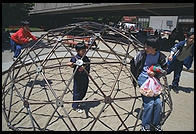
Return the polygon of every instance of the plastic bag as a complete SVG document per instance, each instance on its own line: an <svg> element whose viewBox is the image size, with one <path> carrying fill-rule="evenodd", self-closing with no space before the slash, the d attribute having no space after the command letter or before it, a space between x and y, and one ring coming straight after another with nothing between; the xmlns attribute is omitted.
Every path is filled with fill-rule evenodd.
<svg viewBox="0 0 196 134"><path fill-rule="evenodd" d="M161 93L162 89L161 82L160 84L159 80L154 77L150 77L141 85L140 89L140 93L144 95L145 96L150 97L157 96Z"/></svg>

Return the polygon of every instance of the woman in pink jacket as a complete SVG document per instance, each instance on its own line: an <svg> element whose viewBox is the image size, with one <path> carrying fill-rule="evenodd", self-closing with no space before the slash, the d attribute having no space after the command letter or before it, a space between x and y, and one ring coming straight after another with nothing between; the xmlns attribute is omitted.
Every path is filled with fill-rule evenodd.
<svg viewBox="0 0 196 134"><path fill-rule="evenodd" d="M30 43L28 42L32 39L33 40L37 40L37 38L35 36L31 35L29 27L29 22L25 21L23 21L21 22L22 26L17 32L12 35L10 39L10 43L12 47L12 49L14 52L13 60L15 61L17 57L18 57L21 52L21 51L25 44Z"/></svg>

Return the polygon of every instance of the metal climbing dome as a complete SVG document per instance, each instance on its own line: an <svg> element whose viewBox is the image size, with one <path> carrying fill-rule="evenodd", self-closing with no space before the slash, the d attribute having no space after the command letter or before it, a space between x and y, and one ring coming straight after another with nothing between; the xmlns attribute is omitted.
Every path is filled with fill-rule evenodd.
<svg viewBox="0 0 196 134"><path fill-rule="evenodd" d="M80 22L67 25L64 27L50 30L44 34L32 45L25 48L21 53L17 59L2 77L2 114L5 120L3 123L7 123L7 127L12 130L19 131L52 131L95 131L100 130L105 131L139 131L141 123L142 103L141 95L133 85L133 79L135 79L130 71L130 60L136 55L139 50L144 49L141 43L132 35L110 26L92 22ZM84 113L80 114L74 111L71 106L73 102L73 78L74 74L73 69L65 64L70 61L71 57L77 55L74 46L77 42L88 42L91 36L98 46L89 46L85 54L90 58L90 63L78 62L77 67L82 66L86 64L90 64L91 70L89 74L89 85L87 93L84 99L78 102L84 103ZM163 102L162 119L161 123L163 124L169 116L172 110L172 102L166 76L164 76L160 79L164 89L161 95Z"/></svg>

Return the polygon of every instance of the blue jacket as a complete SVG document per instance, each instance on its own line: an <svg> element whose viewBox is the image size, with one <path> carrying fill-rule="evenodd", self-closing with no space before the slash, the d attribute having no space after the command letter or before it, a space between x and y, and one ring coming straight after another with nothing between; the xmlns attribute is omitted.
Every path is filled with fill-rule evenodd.
<svg viewBox="0 0 196 134"><path fill-rule="evenodd" d="M74 80L77 79L81 79L79 80L84 79L86 79L84 80L88 79L88 75L84 70L81 72L77 70L74 76ZM77 55L71 58L70 62L76 63L76 58L79 59L83 58L78 54ZM90 64L86 64L88 65L84 65L84 66L88 73L90 72ZM90 62L89 58L86 56L83 57L85 58L81 59L85 62ZM75 71L76 67L75 65L74 68L73 73Z"/></svg>
<svg viewBox="0 0 196 134"><path fill-rule="evenodd" d="M190 69L193 61L194 51L194 45L192 48L192 56L188 56L183 62L183 65L188 69L186 70ZM175 52L179 50L179 54L182 50L182 49L186 42L186 40L180 42L179 43L174 45L171 49L171 51ZM176 59L177 58L173 59L176 60Z"/></svg>

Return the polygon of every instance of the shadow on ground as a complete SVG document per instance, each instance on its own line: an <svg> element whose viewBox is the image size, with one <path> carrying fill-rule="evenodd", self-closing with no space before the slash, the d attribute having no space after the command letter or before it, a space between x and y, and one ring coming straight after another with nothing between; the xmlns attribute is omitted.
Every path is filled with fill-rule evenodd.
<svg viewBox="0 0 196 134"><path fill-rule="evenodd" d="M178 91L182 91L188 93L192 93L190 92L195 90L194 89L190 87L185 87L179 86L178 89Z"/></svg>

